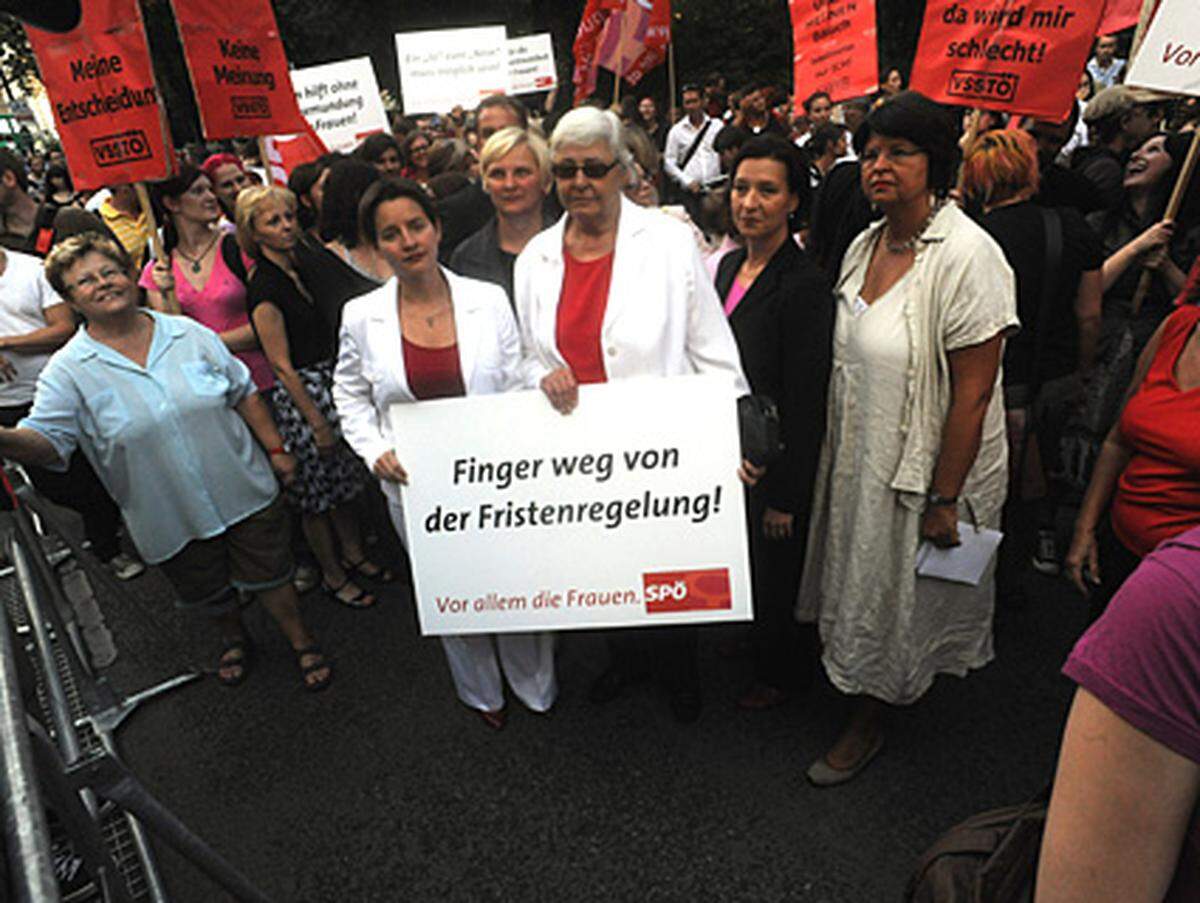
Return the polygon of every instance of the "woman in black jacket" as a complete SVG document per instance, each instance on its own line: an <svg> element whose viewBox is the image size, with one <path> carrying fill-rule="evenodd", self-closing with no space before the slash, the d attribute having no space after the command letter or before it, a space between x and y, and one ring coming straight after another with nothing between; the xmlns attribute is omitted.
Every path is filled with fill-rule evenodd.
<svg viewBox="0 0 1200 903"><path fill-rule="evenodd" d="M757 681L738 701L743 708L762 709L778 705L808 685L815 657L812 636L801 634L792 614L800 577L814 478L823 436L835 306L827 278L793 240L792 224L801 218L811 196L806 168L798 150L787 140L768 135L751 139L742 147L731 170L730 205L734 224L746 246L723 257L715 281L740 350L743 367L754 393L772 398L778 407L785 452L748 496L755 618L752 630Z"/></svg>

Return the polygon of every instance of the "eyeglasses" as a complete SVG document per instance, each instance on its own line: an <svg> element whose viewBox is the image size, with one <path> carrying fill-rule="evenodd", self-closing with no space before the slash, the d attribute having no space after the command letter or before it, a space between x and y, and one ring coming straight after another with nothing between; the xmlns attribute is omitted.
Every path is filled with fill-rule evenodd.
<svg viewBox="0 0 1200 903"><path fill-rule="evenodd" d="M585 161L582 165L572 159L552 164L551 170L555 178L563 180L572 180L581 169L587 179L596 180L604 178L619 162L615 160L606 163L593 160Z"/></svg>
<svg viewBox="0 0 1200 903"><path fill-rule="evenodd" d="M87 274L82 277L71 287L74 292L90 293L102 286L118 280L126 275L121 269L115 266L103 267L97 274Z"/></svg>

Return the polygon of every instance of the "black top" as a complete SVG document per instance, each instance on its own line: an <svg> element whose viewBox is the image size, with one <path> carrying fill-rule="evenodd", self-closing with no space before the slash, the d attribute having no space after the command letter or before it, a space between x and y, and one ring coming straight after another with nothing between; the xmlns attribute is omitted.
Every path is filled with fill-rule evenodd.
<svg viewBox="0 0 1200 903"><path fill-rule="evenodd" d="M477 182L470 182L465 188L435 202L435 206L441 221L442 236L438 252L439 262L448 263L454 251L461 242L484 226L494 215L494 208L490 199Z"/></svg>
<svg viewBox="0 0 1200 903"><path fill-rule="evenodd" d="M351 300L380 286L381 282L363 273L343 260L339 255L313 239L305 237L297 247L295 257L297 271L302 281L312 294L317 310L328 325L332 347L337 348L343 307Z"/></svg>
<svg viewBox="0 0 1200 903"><path fill-rule="evenodd" d="M503 251L499 245L497 221L494 217L491 221L460 244L451 256L449 266L452 271L461 275L493 283L503 287L515 311L514 291L514 268L516 255Z"/></svg>
<svg viewBox="0 0 1200 903"><path fill-rule="evenodd" d="M826 395L831 364L835 306L829 280L789 236L740 301L729 320L740 353L743 369L753 392L773 398L779 410L784 457L771 466L761 484L770 508L795 515L803 521L808 517L825 425ZM745 248L726 253L719 265L715 283L718 296L725 299L746 256Z"/></svg>
<svg viewBox="0 0 1200 903"><path fill-rule="evenodd" d="M336 349L328 323L312 301L304 295L294 281L279 267L265 258L259 258L247 287L247 309L254 326L253 314L258 304L269 303L278 308L283 316L290 357L293 367L299 369L330 360L336 356Z"/></svg>
<svg viewBox="0 0 1200 903"><path fill-rule="evenodd" d="M1098 203L1095 209L1113 210L1120 206L1123 196L1123 184L1125 161L1113 151L1105 147L1097 145L1089 145L1077 149L1071 158L1071 169L1086 179L1090 184L1098 199Z"/></svg>
<svg viewBox="0 0 1200 903"><path fill-rule="evenodd" d="M1055 163L1041 169L1039 192L1033 199L1034 203L1046 208L1072 208L1084 214L1090 213L1104 208L1104 199L1089 180L1079 173Z"/></svg>
<svg viewBox="0 0 1200 903"><path fill-rule="evenodd" d="M826 272L833 282L838 277L843 257L854 238L866 228L875 217L861 187L860 164L857 160L839 162L829 170L815 193L810 220L809 247L817 264Z"/></svg>
<svg viewBox="0 0 1200 903"><path fill-rule="evenodd" d="M1078 332L1074 306L1082 273L1100 269L1104 256L1099 239L1077 210L1065 208L1056 211L1060 219L1062 235L1062 259L1057 273L1047 273L1047 242L1042 208L1027 201L998 208L979 217L980 224L999 244L1016 278L1017 312L1022 328L1006 341L1004 356L1004 385L1009 386L1026 386L1071 374L1078 366ZM1039 314L1047 277L1056 280L1052 291L1053 309L1043 316ZM1037 337L1040 323L1048 326L1045 336ZM1040 342L1042 350L1040 362L1034 360Z"/></svg>

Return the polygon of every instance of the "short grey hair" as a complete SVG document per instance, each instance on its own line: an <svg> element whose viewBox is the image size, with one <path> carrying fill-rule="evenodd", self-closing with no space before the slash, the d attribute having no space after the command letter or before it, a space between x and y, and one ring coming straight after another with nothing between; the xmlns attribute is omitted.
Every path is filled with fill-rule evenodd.
<svg viewBox="0 0 1200 903"><path fill-rule="evenodd" d="M611 111L601 110L591 106L582 106L567 113L560 119L550 138L550 151L552 156L557 155L561 149L570 146L585 146L597 143L605 144L619 164L627 171L632 170L632 156L623 140L621 120Z"/></svg>

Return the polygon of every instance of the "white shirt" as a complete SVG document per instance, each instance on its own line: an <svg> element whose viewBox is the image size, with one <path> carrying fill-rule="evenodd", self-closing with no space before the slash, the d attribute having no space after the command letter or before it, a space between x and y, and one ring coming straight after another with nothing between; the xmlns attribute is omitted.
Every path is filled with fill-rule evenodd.
<svg viewBox="0 0 1200 903"><path fill-rule="evenodd" d="M721 176L719 156L712 145L723 124L706 116L699 126L693 126L690 119L686 117L672 127L668 134L664 154L664 169L669 177L685 188L693 182L698 180L702 185ZM687 154L697 135L707 125L704 137L684 169L679 164Z"/></svg>
<svg viewBox="0 0 1200 903"><path fill-rule="evenodd" d="M641 208L622 198L607 302L599 336L607 380L643 376L669 376L696 373L725 374L740 395L749 391L742 371L739 352L718 297L688 228L656 209ZM515 265L514 288L522 346L521 378L525 386L533 389L551 371L567 365L557 345L557 321L564 276L563 241L567 215L533 238L518 257Z"/></svg>
<svg viewBox="0 0 1200 903"><path fill-rule="evenodd" d="M1088 61L1086 68L1093 78L1095 91L1099 91L1116 84L1126 65L1126 60L1114 58L1107 68L1101 68L1094 56Z"/></svg>
<svg viewBox="0 0 1200 903"><path fill-rule="evenodd" d="M26 334L47 327L44 310L65 303L45 279L42 261L34 256L11 251L4 251L7 261L0 279L0 336L9 337ZM18 375L10 382L0 382L0 406L8 407L26 404L32 401L38 376L51 357L51 353L35 353L9 350L2 353L12 364Z"/></svg>
<svg viewBox="0 0 1200 903"><path fill-rule="evenodd" d="M369 467L395 445L389 410L393 404L416 402L407 378L397 300L398 283L394 276L381 286L350 301L344 309L332 393L344 438ZM450 290L461 374L467 395L494 394L516 387L520 357L520 338L507 296L501 287L442 269ZM400 486L381 480L382 489L392 502L400 503Z"/></svg>

